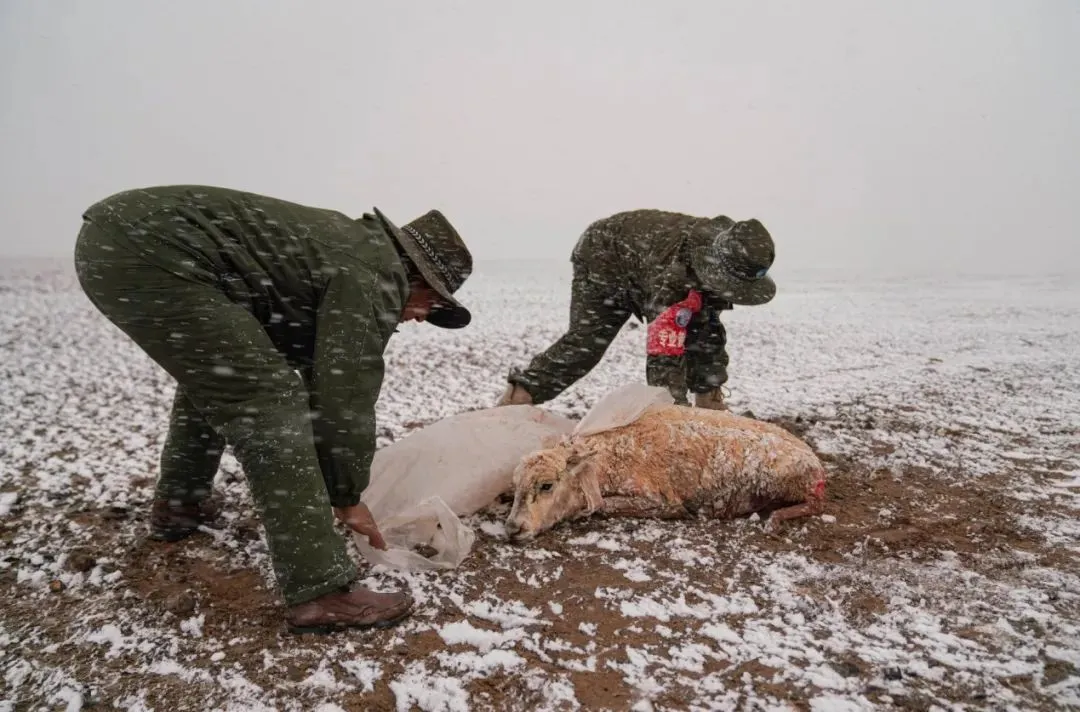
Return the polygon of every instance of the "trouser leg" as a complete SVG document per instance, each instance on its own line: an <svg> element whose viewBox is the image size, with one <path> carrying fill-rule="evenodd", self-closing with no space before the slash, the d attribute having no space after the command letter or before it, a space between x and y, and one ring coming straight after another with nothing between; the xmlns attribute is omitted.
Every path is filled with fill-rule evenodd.
<svg viewBox="0 0 1080 712"><path fill-rule="evenodd" d="M688 333L686 353L686 383L690 391L696 394L707 393L718 389L728 381L727 369L729 358L726 348L726 331L720 319L721 310L707 305L700 313L701 318L692 321Z"/></svg>
<svg viewBox="0 0 1080 712"><path fill-rule="evenodd" d="M534 357L525 370L511 373L510 382L519 384L529 392L535 404L546 402L556 397L594 368L631 314L615 282L590 273L575 262L568 330L544 352Z"/></svg>
<svg viewBox="0 0 1080 712"><path fill-rule="evenodd" d="M86 223L76 245L76 268L81 286L103 314L179 382L192 405L232 447L248 481L265 530L277 583L287 606L313 599L354 581L357 572L340 535L334 530L332 513L313 442L307 392L298 375L280 355L257 320L242 307L228 300L215 286L183 278L149 264L118 246L108 231L124 227L105 229Z"/></svg>
<svg viewBox="0 0 1080 712"><path fill-rule="evenodd" d="M160 458L160 472L155 493L155 499L169 501L175 504L190 504L199 502L209 495L226 445L225 439L218 434L191 402L181 386L177 386L170 417L167 436Z"/></svg>
<svg viewBox="0 0 1080 712"><path fill-rule="evenodd" d="M686 360L685 356L649 356L646 360L646 383L650 386L667 388L675 403L679 405L688 405L687 392L687 373Z"/></svg>

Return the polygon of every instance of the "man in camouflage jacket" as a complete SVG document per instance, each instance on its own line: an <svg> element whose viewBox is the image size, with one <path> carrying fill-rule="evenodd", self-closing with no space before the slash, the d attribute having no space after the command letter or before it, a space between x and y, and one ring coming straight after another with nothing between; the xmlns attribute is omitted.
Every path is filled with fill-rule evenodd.
<svg viewBox="0 0 1080 712"><path fill-rule="evenodd" d="M77 276L91 302L178 382L150 518L152 538L175 541L212 522L215 513L209 493L225 446L230 444L243 469L262 520L277 582L287 607L287 621L292 632L389 625L409 614L413 600L404 593L376 593L353 585L358 572L334 526L334 516L380 549L386 545L361 497L375 450L375 407L384 374L383 352L398 323L415 319L446 328L466 327L472 316L453 296L472 271L472 256L450 223L434 210L400 229L377 210L357 220L335 211L224 188L197 186L172 186L125 191L87 208L74 252Z"/></svg>
<svg viewBox="0 0 1080 712"><path fill-rule="evenodd" d="M766 274L775 259L773 240L759 220L735 221L725 216L702 218L661 210L637 210L619 213L589 224L572 252L573 275L569 330L523 370L511 369L507 387L498 404L538 404L553 399L595 367L630 315L647 322L646 383L668 388L678 404L689 404L687 391L694 393L696 407L725 408L720 388L727 380L726 333L719 314L735 305L761 305L774 298L776 286Z"/></svg>

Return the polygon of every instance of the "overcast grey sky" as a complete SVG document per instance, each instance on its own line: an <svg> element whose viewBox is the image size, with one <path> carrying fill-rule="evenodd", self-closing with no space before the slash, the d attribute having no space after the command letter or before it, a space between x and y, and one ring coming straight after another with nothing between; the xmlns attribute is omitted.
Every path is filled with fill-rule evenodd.
<svg viewBox="0 0 1080 712"><path fill-rule="evenodd" d="M401 224L434 206L446 211L480 259L525 255L563 259L589 221L620 210L647 207L762 220L777 239L778 268L800 266L904 270L1056 270L1075 268L1080 247L1080 3L1075 0L839 0L789 1L587 0L419 2L192 0L174 3L127 0L4 0L0 5L0 178L0 254L69 254L86 204L125 188L178 182L226 185L360 214L375 204Z"/></svg>

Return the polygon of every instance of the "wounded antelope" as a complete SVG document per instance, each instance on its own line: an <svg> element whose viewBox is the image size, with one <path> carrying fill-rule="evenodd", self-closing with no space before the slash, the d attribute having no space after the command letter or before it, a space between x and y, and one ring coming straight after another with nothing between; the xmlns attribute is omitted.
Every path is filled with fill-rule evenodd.
<svg viewBox="0 0 1080 712"><path fill-rule="evenodd" d="M779 426L723 411L692 408L673 404L652 406L630 424L584 436L567 437L553 447L530 453L519 462L514 474L514 502L504 526L512 541L525 541L563 521L598 515L616 517L681 519L699 516L727 519L771 511L767 524L823 512L826 474L823 465L808 445Z"/></svg>

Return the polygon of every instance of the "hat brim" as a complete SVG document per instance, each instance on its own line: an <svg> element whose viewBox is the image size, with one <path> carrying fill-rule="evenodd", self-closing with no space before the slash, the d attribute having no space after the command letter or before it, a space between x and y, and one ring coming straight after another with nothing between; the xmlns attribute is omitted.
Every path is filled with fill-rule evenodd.
<svg viewBox="0 0 1080 712"><path fill-rule="evenodd" d="M437 327L449 329L463 328L471 322L471 312L455 298L453 294L437 272L428 263L427 257L411 236L399 228L378 209L374 208L375 214L403 248L426 282L439 295L440 304L435 305L426 318L427 322Z"/></svg>
<svg viewBox="0 0 1080 712"><path fill-rule="evenodd" d="M776 294L776 284L770 276L766 276L761 279L752 281L733 280L715 285L710 285L709 291L730 303L742 306L755 306L770 302Z"/></svg>
<svg viewBox="0 0 1080 712"><path fill-rule="evenodd" d="M742 306L755 306L770 302L775 296L777 288L772 276L766 275L760 279L752 280L742 279L735 274L727 273L721 269L698 269L699 266L709 264L705 258L705 247L708 241L718 234L724 233L732 229L736 223L725 216L719 216L702 222L694 229L697 245L693 250L691 257L691 267L702 281L703 288L730 303ZM711 279L706 278L711 273Z"/></svg>

